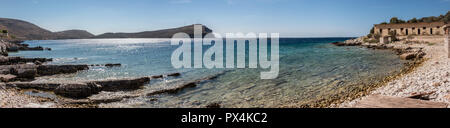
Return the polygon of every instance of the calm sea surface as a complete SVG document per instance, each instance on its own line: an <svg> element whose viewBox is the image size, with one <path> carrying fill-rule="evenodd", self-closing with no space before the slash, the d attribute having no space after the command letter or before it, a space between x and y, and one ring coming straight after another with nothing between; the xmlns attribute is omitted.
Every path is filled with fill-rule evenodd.
<svg viewBox="0 0 450 128"><path fill-rule="evenodd" d="M103 107L202 107L210 103L219 103L224 107L273 107L296 106L313 102L318 99L333 95L338 90L344 88L348 89L370 83L394 73L398 73L405 63L390 51L386 50L372 50L356 47L336 47L329 43L336 41L343 41L349 38L285 38L280 40L280 71L278 79L266 80L260 80L260 71L267 71L263 69L173 69L171 62L172 52L179 46L171 46L168 39L113 39L57 40L27 41L25 43L35 46L51 47L53 51L24 51L9 54L13 56L55 58L50 64L92 64L121 63L122 67L109 68L101 67L93 67L89 70L73 74L39 78L37 81L77 81L122 78L129 78L164 74L178 72L182 73L182 77L151 81L144 89L128 92L120 92L116 93L104 92L96 97L107 97L134 94L142 94L143 96L115 103L103 104ZM150 96L144 96L146 93L165 88L169 88L183 83L190 82L223 73L217 79L204 82L195 88L186 89L179 93Z"/></svg>

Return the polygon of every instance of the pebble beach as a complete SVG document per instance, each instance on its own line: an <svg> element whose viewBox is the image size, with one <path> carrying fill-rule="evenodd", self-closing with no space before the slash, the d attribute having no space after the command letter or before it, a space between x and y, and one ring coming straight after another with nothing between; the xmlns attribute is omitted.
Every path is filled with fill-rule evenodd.
<svg viewBox="0 0 450 128"><path fill-rule="evenodd" d="M377 89L373 91L368 95L349 101L343 103L338 106L341 108L353 108L359 102L370 96L378 95L385 96L399 97L406 98L416 95L422 95L426 97L426 100L445 103L450 104L450 60L448 57L446 46L444 43L430 44L410 44L394 43L393 45L399 47L403 47L407 46L412 47L418 47L423 48L423 50L427 55L423 57L427 60L420 66L410 73L404 74L397 79L389 82L384 86Z"/></svg>

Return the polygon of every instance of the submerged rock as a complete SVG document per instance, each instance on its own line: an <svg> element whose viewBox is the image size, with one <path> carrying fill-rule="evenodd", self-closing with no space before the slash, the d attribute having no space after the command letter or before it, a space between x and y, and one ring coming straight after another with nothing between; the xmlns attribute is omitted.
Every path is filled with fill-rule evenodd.
<svg viewBox="0 0 450 128"><path fill-rule="evenodd" d="M173 74L169 74L166 76L175 77L180 76L182 74L180 73L171 73Z"/></svg>
<svg viewBox="0 0 450 128"><path fill-rule="evenodd" d="M165 75L160 75L150 76L151 79L158 79L166 77L176 77L181 76L181 73L173 73Z"/></svg>
<svg viewBox="0 0 450 128"><path fill-rule="evenodd" d="M38 46L36 47L19 47L19 49L17 50L24 51L42 51L46 48L40 47L42 46Z"/></svg>
<svg viewBox="0 0 450 128"><path fill-rule="evenodd" d="M160 90L152 92L147 94L147 96L151 96L156 95L167 93L170 94L174 94L179 92L183 90L183 89L196 87L198 82L192 82L190 83L184 84L180 86L178 86L174 88Z"/></svg>
<svg viewBox="0 0 450 128"><path fill-rule="evenodd" d="M162 75L154 75L156 76L152 76L149 78L155 79L159 79L165 77Z"/></svg>
<svg viewBox="0 0 450 128"><path fill-rule="evenodd" d="M152 92L148 93L147 96L151 96L156 95L168 93L169 94L174 94L179 92L187 88L193 88L197 86L198 84L206 82L212 80L216 79L220 76L226 73L224 72L217 74L206 77L202 79L191 82L190 82L177 86L176 87L167 89L159 90ZM179 73L176 74L180 75Z"/></svg>
<svg viewBox="0 0 450 128"><path fill-rule="evenodd" d="M92 82L102 86L102 90L105 91L122 91L139 89L147 83L150 82L150 77L141 77L143 78L129 79L124 79L110 80L98 81L94 81Z"/></svg>
<svg viewBox="0 0 450 128"><path fill-rule="evenodd" d="M120 64L105 64L105 67L120 67L122 65Z"/></svg>

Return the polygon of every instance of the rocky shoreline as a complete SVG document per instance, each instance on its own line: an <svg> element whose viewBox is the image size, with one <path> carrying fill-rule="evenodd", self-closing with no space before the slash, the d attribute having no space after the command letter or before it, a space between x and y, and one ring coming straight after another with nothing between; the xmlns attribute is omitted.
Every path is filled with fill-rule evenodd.
<svg viewBox="0 0 450 128"><path fill-rule="evenodd" d="M426 101L432 101L450 104L450 82L448 69L450 62L447 55L447 50L444 43L434 44L416 42L411 44L409 41L398 41L387 44L380 44L362 43L364 37L355 39L340 43L333 43L338 46L361 46L374 49L392 49L399 55L400 59L412 60L411 64L407 65L402 72L393 76L389 76L382 82L375 85L366 85L369 87L359 90L360 92L343 99L337 101L329 105L328 107L349 108L357 107L358 103L373 96L387 96L403 98L416 99Z"/></svg>
<svg viewBox="0 0 450 128"><path fill-rule="evenodd" d="M347 88L341 90L352 90L350 91L341 91L331 97L322 99L312 103L300 106L302 108L326 108L339 106L339 104L357 99L364 96L368 95L376 89L384 86L388 83L414 71L414 70L422 65L428 59L424 57L428 54L424 50L424 46L415 46L407 44L403 42L395 42L387 44L375 43L371 43L367 41L366 37L360 37L355 39L351 39L344 42L335 42L331 44L341 47L341 46L348 47L346 46L358 47L362 47L374 50L392 50L395 54L399 56L399 59L408 60L403 68L399 73L392 74L382 79L375 83L371 84L364 84L352 85Z"/></svg>
<svg viewBox="0 0 450 128"><path fill-rule="evenodd" d="M0 62L0 108L32 108L37 107L66 108L74 108L99 107L99 104L118 102L126 99L140 97L151 97L155 95L166 94L174 94L188 88L192 88L203 82L215 79L219 74L190 82L182 83L178 86L173 87L143 94L116 96L118 97L92 98L92 97L102 92L111 92L132 91L142 89L144 85L155 79L161 79L169 77L177 77L181 75L180 73L132 78L90 81L51 83L46 83L34 82L35 78L63 74L70 74L89 69L90 67L95 66L114 67L121 66L121 64L96 64L74 65L48 65L45 63L53 61L51 58L33 58L11 57L7 55L11 46L18 50L36 50L18 42L12 43L1 41L0 46L1 51ZM444 47L440 44L433 46L426 44L409 44L403 41L400 41L387 44L371 43L365 41L363 37L342 42L335 42L334 45L339 46L344 46L363 47L376 50L382 49L387 50L392 50L398 55L400 59L409 60L400 73L389 76L382 80L378 83L370 85L359 86L351 92L343 92L329 98L320 100L314 103L309 104L299 107L310 108L342 107L345 108L352 107L361 100L372 95L383 95L405 97L450 103L450 93L446 90L450 90L449 73L446 69L450 66L446 56ZM35 93L48 93L57 97L34 96L26 93L28 92ZM212 104L205 107L220 107L220 104ZM42 50L51 50L50 48L36 47Z"/></svg>
<svg viewBox="0 0 450 128"><path fill-rule="evenodd" d="M160 79L168 77L177 77L181 75L180 73L174 73L165 75L149 76L138 78L130 78L92 81L49 83L43 82L35 82L34 80L39 77L46 76L51 76L61 74L70 74L89 69L94 66L115 67L121 66L121 64L94 64L90 65L86 64L78 65L47 65L46 62L50 62L53 60L49 58L32 58L12 57L8 56L8 52L13 52L29 50L52 50L49 48L37 47L31 48L19 41L11 41L12 43L0 40L0 96L0 108L24 108L45 107L58 108L97 107L97 104L118 101L125 98L132 98L132 96L112 99L98 99L92 100L87 97L95 95L103 91L112 92L137 90L142 88L145 84L149 83L151 79ZM46 96L34 96L26 93L28 92L44 95L49 94Z"/></svg>

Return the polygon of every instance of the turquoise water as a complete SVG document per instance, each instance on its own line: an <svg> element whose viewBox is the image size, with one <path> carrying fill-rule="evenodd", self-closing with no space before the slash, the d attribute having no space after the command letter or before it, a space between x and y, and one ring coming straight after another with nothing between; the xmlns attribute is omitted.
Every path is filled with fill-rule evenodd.
<svg viewBox="0 0 450 128"><path fill-rule="evenodd" d="M40 78L36 81L77 81L158 75L176 72L181 72L183 76L175 78L153 81L143 89L137 91L113 93L104 92L96 97L107 97L119 95L142 94L143 96L115 103L103 104L104 107L202 107L210 103L219 103L224 107L294 107L313 102L318 99L333 95L338 90L342 88L350 88L374 82L389 75L399 72L406 62L401 60L390 50L372 50L356 47L337 47L330 44L332 42L345 40L348 38L285 38L280 40L280 71L278 79L266 80L260 79L260 69L177 69L172 68L170 60L172 53L179 46L171 46L167 39L106 39L84 40L54 40L30 41L24 42L34 46L50 47L53 51L23 51L16 53L11 53L11 56L36 57L54 58L54 61L48 64L92 64L121 63L122 67L109 68L101 67L93 67L89 70L74 74ZM194 88L184 90L176 94L166 94L146 97L146 93L164 88L169 88L186 82L190 82L220 73L227 71L214 80L205 82Z"/></svg>

